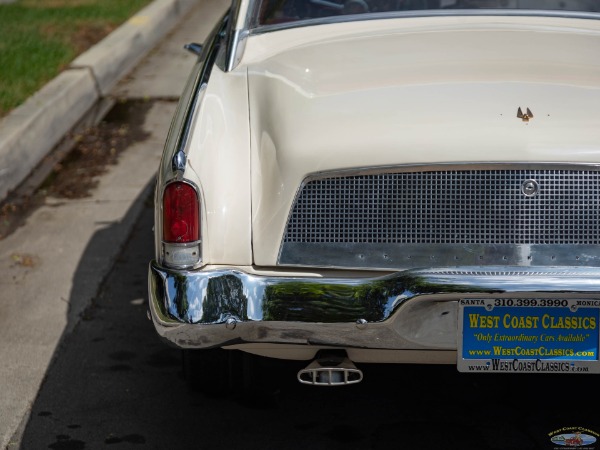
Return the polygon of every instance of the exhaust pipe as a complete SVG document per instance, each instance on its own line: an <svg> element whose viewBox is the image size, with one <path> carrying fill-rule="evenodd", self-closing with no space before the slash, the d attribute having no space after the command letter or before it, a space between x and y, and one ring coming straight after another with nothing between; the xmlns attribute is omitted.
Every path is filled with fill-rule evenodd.
<svg viewBox="0 0 600 450"><path fill-rule="evenodd" d="M300 383L317 386L337 386L355 384L363 380L363 372L357 368L351 360L344 356L330 356L319 358L313 361L305 368L299 371L297 377Z"/></svg>

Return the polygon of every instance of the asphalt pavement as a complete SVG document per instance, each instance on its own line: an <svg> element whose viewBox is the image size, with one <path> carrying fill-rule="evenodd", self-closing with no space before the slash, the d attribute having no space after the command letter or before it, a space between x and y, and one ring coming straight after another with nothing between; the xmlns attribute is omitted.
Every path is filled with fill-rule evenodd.
<svg viewBox="0 0 600 450"><path fill-rule="evenodd" d="M196 58L181 48L190 41L202 42L227 7L227 2L220 0L199 0L178 24L175 31L162 40L156 49L137 66L130 76L117 86L104 85L102 93L127 101L132 98L142 99L148 104L138 110L143 116L144 139L135 143L120 155L118 163L101 176L90 197L74 200L50 197L29 215L25 224L0 242L0 384L0 449L11 448L10 442L27 421L41 384L61 342L67 338L97 295L103 281L119 257L137 219L152 191L154 177L176 102Z"/></svg>

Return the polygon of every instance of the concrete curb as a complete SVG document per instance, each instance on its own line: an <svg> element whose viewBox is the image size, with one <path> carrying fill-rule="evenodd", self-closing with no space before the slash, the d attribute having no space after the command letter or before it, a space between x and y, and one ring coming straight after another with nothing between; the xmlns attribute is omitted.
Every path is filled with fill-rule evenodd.
<svg viewBox="0 0 600 450"><path fill-rule="evenodd" d="M109 95L111 89L191 10L198 0L155 0L103 40L75 59L67 70L60 74L7 116L0 121L0 201L4 200L12 189L16 188L60 141L102 97Z"/></svg>

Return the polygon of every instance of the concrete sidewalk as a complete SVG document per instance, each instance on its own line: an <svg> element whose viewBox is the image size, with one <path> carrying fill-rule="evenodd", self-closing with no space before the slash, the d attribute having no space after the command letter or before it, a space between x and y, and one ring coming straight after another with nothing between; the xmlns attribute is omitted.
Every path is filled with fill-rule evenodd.
<svg viewBox="0 0 600 450"><path fill-rule="evenodd" d="M110 95L129 98L143 98L149 101L143 128L148 137L144 141L134 144L120 155L118 164L101 177L91 197L79 200L49 199L29 216L25 225L0 242L0 391L0 450L19 448L19 433L27 422L28 415L49 365L56 356L61 339L76 326L82 313L97 294L102 283L122 249L153 186L153 181L176 102L172 99L178 98L196 57L181 49L184 44L191 41L202 42L227 7L229 2L221 0L198 0L178 24L177 29L146 57L123 84L111 88L109 82L103 89ZM152 231L148 229L148 245L153 245Z"/></svg>

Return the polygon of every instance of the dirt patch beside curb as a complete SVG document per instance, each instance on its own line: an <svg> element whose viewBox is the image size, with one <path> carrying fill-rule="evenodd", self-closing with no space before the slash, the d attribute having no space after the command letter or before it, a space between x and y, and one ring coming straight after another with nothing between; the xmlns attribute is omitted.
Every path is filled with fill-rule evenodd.
<svg viewBox="0 0 600 450"><path fill-rule="evenodd" d="M117 163L120 154L132 144L146 140L150 134L142 128L146 117L154 101L132 101L118 102L98 125L88 128L84 132L68 137L76 142L75 147L63 160L55 164L50 174L39 188L32 194L12 195L0 205L0 239L5 238L21 225L35 208L44 203L48 197L59 199L82 199L90 196L92 191L98 184L98 177L107 171L110 166Z"/></svg>

